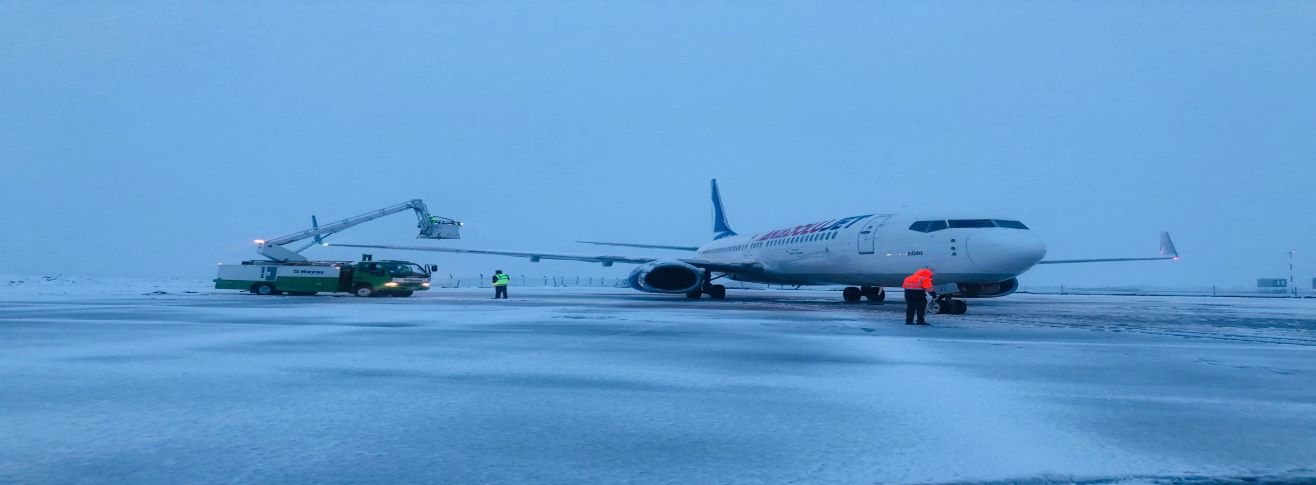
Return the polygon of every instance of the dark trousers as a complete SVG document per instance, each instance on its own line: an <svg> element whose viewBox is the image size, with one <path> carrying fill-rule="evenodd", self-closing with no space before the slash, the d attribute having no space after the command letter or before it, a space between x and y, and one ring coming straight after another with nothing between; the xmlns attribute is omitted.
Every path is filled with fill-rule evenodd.
<svg viewBox="0 0 1316 485"><path fill-rule="evenodd" d="M924 323L927 303L925 291L921 289L905 289L906 314L905 318L906 324L914 323L914 318L916 314L918 323Z"/></svg>
<svg viewBox="0 0 1316 485"><path fill-rule="evenodd" d="M494 286L495 290L495 299L500 298L507 299L507 285L498 285Z"/></svg>

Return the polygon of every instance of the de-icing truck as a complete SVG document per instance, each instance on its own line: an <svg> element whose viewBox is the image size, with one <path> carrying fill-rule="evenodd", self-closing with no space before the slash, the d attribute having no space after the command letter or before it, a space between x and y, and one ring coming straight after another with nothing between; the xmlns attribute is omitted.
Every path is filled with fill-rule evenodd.
<svg viewBox="0 0 1316 485"><path fill-rule="evenodd" d="M320 226L312 216L312 228L272 240L256 240L258 253L269 259L244 261L239 264L220 264L214 281L216 289L244 290L259 295L313 295L320 292L349 292L360 297L383 296L410 296L415 292L429 289L431 272L438 270L436 266L425 266L406 261L376 260L364 254L361 261L312 261L299 253L314 244L322 244L325 237L365 222L410 209L416 213L420 231L417 237L425 239L459 239L460 223L451 219L431 215L422 200L416 199ZM294 250L286 246L305 241L304 245Z"/></svg>

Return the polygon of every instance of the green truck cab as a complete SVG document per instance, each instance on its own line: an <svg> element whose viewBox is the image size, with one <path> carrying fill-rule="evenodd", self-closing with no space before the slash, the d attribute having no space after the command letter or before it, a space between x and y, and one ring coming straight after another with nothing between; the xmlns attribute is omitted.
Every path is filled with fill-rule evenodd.
<svg viewBox="0 0 1316 485"><path fill-rule="evenodd" d="M426 266L406 261L388 260L375 261L367 259L359 262L329 261L245 261L237 265L220 265L214 282L216 289L228 289L248 291L260 295L290 294L295 295L313 295L320 292L348 292L360 297L386 296L409 297L416 291L429 290L431 273L438 268L432 265Z"/></svg>

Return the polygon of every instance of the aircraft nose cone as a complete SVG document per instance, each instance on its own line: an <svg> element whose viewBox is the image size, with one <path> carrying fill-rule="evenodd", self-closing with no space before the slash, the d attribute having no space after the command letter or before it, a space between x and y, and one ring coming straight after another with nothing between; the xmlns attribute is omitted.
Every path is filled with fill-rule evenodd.
<svg viewBox="0 0 1316 485"><path fill-rule="evenodd" d="M970 236L966 241L967 254L972 262L982 271L1009 277L1017 276L1033 266L1045 256L1046 251L1045 244L1032 231L1015 229L999 228L982 230Z"/></svg>

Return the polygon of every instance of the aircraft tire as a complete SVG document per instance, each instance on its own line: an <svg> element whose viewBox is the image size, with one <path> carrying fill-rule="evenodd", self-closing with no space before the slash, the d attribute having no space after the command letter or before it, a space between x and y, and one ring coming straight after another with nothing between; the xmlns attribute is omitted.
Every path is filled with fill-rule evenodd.
<svg viewBox="0 0 1316 485"><path fill-rule="evenodd" d="M884 302L886 295L884 288L880 287L870 287L863 290L863 296L867 298L870 302L879 303Z"/></svg>
<svg viewBox="0 0 1316 485"><path fill-rule="evenodd" d="M960 315L964 315L967 311L967 302L963 300L953 300L954 305L953 314Z"/></svg>
<svg viewBox="0 0 1316 485"><path fill-rule="evenodd" d="M863 295L863 293L861 289L857 287L846 287L843 291L842 295L845 302L850 303L855 303L859 302Z"/></svg>
<svg viewBox="0 0 1316 485"><path fill-rule="evenodd" d="M725 299L726 295L726 287L723 285L712 285L709 289L708 293L711 298L716 300L720 300Z"/></svg>
<svg viewBox="0 0 1316 485"><path fill-rule="evenodd" d="M685 296L689 299L700 299L703 292L700 290L696 290L685 293Z"/></svg>

